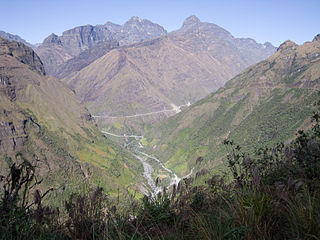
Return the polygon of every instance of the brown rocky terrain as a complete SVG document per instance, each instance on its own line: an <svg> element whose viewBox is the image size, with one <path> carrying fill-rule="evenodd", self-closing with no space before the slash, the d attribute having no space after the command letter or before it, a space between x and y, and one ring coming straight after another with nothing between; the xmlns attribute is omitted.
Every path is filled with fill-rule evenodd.
<svg viewBox="0 0 320 240"><path fill-rule="evenodd" d="M250 65L262 60L274 53L275 49L270 43L260 44L251 39L241 39L235 38L228 32L215 24L202 22L195 15L187 18L180 29L165 36L140 43L121 47L113 50L78 72L65 77L64 81L69 84L94 115L120 116L172 109L172 104L179 106L190 102L194 102L206 96L220 87L228 80ZM109 122L109 118L99 118L99 124Z"/></svg>
<svg viewBox="0 0 320 240"><path fill-rule="evenodd" d="M100 57L104 55L111 50L119 46L118 42L114 40L115 41L102 42L95 45L95 46L88 49L80 53L80 54L61 64L56 68L53 75L61 79L69 75L74 72L76 72L82 69L90 64Z"/></svg>
<svg viewBox="0 0 320 240"><path fill-rule="evenodd" d="M98 45L104 42L110 46L115 46L115 41L122 45L130 44L139 42L166 34L166 32L162 27L147 20L136 17L133 17L123 25L114 24L109 22L103 25L98 25L94 26L90 25L80 26L63 32L62 36L59 36L52 34L45 39L41 45L36 48L37 53L43 61L47 74L58 76L61 72L62 64L71 59L78 56L81 53ZM90 58L92 59L94 56L101 57L94 54ZM56 70L59 66L60 70Z"/></svg>

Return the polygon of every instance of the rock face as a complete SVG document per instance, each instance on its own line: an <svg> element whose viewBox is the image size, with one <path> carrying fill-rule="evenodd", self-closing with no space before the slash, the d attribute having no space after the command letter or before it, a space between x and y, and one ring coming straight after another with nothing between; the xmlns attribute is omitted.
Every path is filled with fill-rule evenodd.
<svg viewBox="0 0 320 240"><path fill-rule="evenodd" d="M54 75L57 70L58 66L73 58L77 56L82 52L87 50L93 47L102 42L107 42L113 41L112 35L108 29L101 27L96 27L89 25L74 28L63 32L62 36L58 36L54 34L52 34L46 38L40 46L38 46L36 50L43 62L47 72L51 75Z"/></svg>
<svg viewBox="0 0 320 240"><path fill-rule="evenodd" d="M167 31L161 26L150 21L145 19L141 19L135 16L128 21L123 25L116 25L112 23L108 22L104 26L111 31L114 36L114 38L118 41L120 45L127 45L140 42L157 37L162 36L167 34Z"/></svg>
<svg viewBox="0 0 320 240"><path fill-rule="evenodd" d="M165 36L135 44L118 48L113 50L78 72L65 77L65 81L74 89L82 101L86 103L90 111L95 115L121 116L172 109L172 104L179 106L185 104L189 101L194 102L206 96L220 87L228 80L250 65L264 59L273 54L276 49L270 44L259 44L251 39L242 39L234 38L229 32L214 24L201 22L196 16L187 18L180 29Z"/></svg>
<svg viewBox="0 0 320 240"><path fill-rule="evenodd" d="M36 51L42 60L48 74L54 75L61 70L57 70L58 66L73 58L78 56L81 53L105 42L106 45L113 46L115 41L119 42L120 45L124 45L139 42L166 34L166 32L162 27L147 20L143 20L137 17L133 17L123 25L119 25L108 22L104 25L90 26L92 25L80 26L63 32L62 36L59 36L52 34L46 38L40 46L36 50Z"/></svg>
<svg viewBox="0 0 320 240"><path fill-rule="evenodd" d="M0 152L5 153L11 154L20 150L21 150L27 140L27 135L25 131L25 124L23 123L26 123L27 119L23 119L23 120L19 122L19 121L15 123L11 121L0 121ZM9 113L3 112L4 115L8 117Z"/></svg>
<svg viewBox="0 0 320 240"><path fill-rule="evenodd" d="M64 32L61 37L58 37L56 41L59 41L59 44L64 47L65 50L72 56L77 56L82 52L92 47L98 43L113 40L112 34L106 28L100 27L96 27L89 25L85 25L87 26L82 26L71 29Z"/></svg>
<svg viewBox="0 0 320 240"><path fill-rule="evenodd" d="M4 59L10 57L15 59L19 62L23 64L27 68L43 76L45 75L44 68L39 57L35 54L33 50L22 43L8 40L0 37L0 54ZM20 82L17 78L13 77L9 70L4 66L0 70L0 92L8 97L11 101L15 101L17 96L16 91L25 87L26 82ZM39 84L39 82L35 80L28 80L35 84Z"/></svg>
<svg viewBox="0 0 320 240"><path fill-rule="evenodd" d="M40 59L31 48L21 43L13 41L13 42L6 40L8 39L0 38L0 54L3 55L8 55L12 56L22 63L26 64L30 69L35 71L39 73L41 75L45 75L45 73L43 65Z"/></svg>

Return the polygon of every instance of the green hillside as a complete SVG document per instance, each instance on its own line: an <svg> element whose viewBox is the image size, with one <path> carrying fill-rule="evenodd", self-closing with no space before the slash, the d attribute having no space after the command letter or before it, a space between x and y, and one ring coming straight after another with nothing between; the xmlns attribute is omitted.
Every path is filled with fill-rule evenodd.
<svg viewBox="0 0 320 240"><path fill-rule="evenodd" d="M58 189L55 193L62 196L72 191L81 191L84 185L93 186L97 185L102 187L110 194L115 196L119 193L133 192L145 184L142 175L143 168L139 160L135 159L132 155L103 136L96 126L90 114L80 103L72 90L55 78L46 76L41 62L37 55L29 48L20 43L8 41L0 38L0 157L0 174L5 174L5 170L12 161L19 161L16 157L16 153L21 153L23 157L30 161L37 166L37 174L44 178L43 188L52 187Z"/></svg>
<svg viewBox="0 0 320 240"><path fill-rule="evenodd" d="M320 42L318 36L311 42L307 42L300 46L288 41L282 44L273 56L249 68L228 82L224 87L171 118L154 126L149 126L144 142L148 142L149 151L164 160L166 166L173 168L180 175L186 174L194 167L198 170L220 168L224 166L223 158L226 154L226 150L222 143L224 139L232 139L249 151L264 146L272 146L282 141L290 141L295 135L298 128L308 128L309 124L308 118L314 109L313 103L319 98L318 92L320 80Z"/></svg>

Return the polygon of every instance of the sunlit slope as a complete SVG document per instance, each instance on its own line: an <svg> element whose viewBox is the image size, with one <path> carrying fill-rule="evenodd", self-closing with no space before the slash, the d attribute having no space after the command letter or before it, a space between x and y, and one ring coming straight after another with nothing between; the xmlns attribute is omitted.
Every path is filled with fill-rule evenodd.
<svg viewBox="0 0 320 240"><path fill-rule="evenodd" d="M181 174L187 173L194 165L197 170L204 169L212 169L218 166L222 166L225 160L226 149L223 145L223 140L227 138L231 139L250 150L264 146L270 146L282 141L287 141L293 138L298 128L310 126L309 117L313 110L315 101L319 98L318 92L320 81L320 44L319 35L311 42L307 42L300 46L290 41L284 42L273 56L247 69L228 82L225 86L209 96L193 105L188 109L150 129L144 142L149 147L149 151L154 153L165 161L167 167L171 167Z"/></svg>
<svg viewBox="0 0 320 240"><path fill-rule="evenodd" d="M104 187L107 191L116 193L118 189L125 190L126 188L137 189L142 183L142 167L139 162L128 153L104 137L96 127L88 111L78 101L73 91L60 81L52 77L45 76L41 62L32 50L20 43L0 39L0 75L1 79L0 106L0 119L1 123L0 132L1 165L3 170L6 165L4 160L8 157L14 158L16 153L22 152L25 157L38 165L40 175L44 177L45 184L56 187L73 183L76 188L81 187L81 182L86 181L92 184Z"/></svg>

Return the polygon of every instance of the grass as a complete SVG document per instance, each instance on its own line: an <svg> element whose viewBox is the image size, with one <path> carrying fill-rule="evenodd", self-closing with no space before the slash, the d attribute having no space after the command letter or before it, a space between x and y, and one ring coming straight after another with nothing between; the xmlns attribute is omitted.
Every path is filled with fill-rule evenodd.
<svg viewBox="0 0 320 240"><path fill-rule="evenodd" d="M27 208L28 204L22 204L22 198L11 198L5 191L1 192L0 217L0 239L24 239L31 233L34 239L185 239L226 239L230 240L247 239L259 240L270 239L320 239L320 187L319 183L320 175L320 116L316 113L313 117L315 123L310 131L299 131L296 138L288 145L280 144L271 148L267 147L253 154L246 151L240 146L229 140L223 142L229 154L226 160L228 170L228 174L213 175L202 184L197 183L197 176L182 181L170 191L165 190L154 197L141 196L133 197L137 194L131 190L130 197L123 201L121 195L114 191L107 194L100 188L93 189L88 185L84 184L81 191L71 193L64 206L60 211L54 211L53 206L44 206L41 195L32 200L35 207ZM31 168L18 167L18 172L11 166L11 175L1 178L5 189L14 189L20 185L13 182L21 183L20 178L12 178L14 173L21 172L21 176L33 176L26 174ZM21 184L29 192L34 192L32 187L38 184ZM35 179L31 177L28 182L32 183ZM111 200L112 194L117 199ZM16 191L8 191L11 195Z"/></svg>
<svg viewBox="0 0 320 240"><path fill-rule="evenodd" d="M188 169L188 164L186 160L188 158L188 154L184 149L180 149L166 162L165 166L170 169L173 169L174 171L175 172L182 176L182 175L186 173Z"/></svg>
<svg viewBox="0 0 320 240"><path fill-rule="evenodd" d="M211 94L180 113L160 123L146 126L143 134L148 139L156 139L160 141L156 144L146 146L147 150L160 158L165 163L172 165L172 161L178 164L176 156L181 155L182 148L186 157L184 161L189 162L187 171L194 167L196 171L206 168L213 168L220 165L227 153L222 143L225 138L232 138L250 152L257 148L271 146L281 142L293 139L298 129L305 129L309 126L308 118L314 109L313 103L318 97L319 57L311 58L305 57L311 54L308 44L298 47L296 56L292 53L288 53L293 60L292 62L284 62L284 53L277 52L274 56L251 67L226 83L224 87ZM205 161L200 165L196 165L195 159L201 156ZM178 163L183 165L183 159ZM197 150L203 147L202 151Z"/></svg>
<svg viewBox="0 0 320 240"><path fill-rule="evenodd" d="M159 141L154 149L154 145L150 145L146 146L149 152L153 152L169 166L174 167L180 174L188 172L194 167L199 170L206 165L206 167L213 168L220 164L227 152L221 143L226 137L230 137L243 146L247 151L252 152L258 148L266 146L272 146L280 142L294 138L296 130L304 126L314 107L312 103L318 98L316 91L305 89L293 89L289 90L281 89L274 89L265 98L260 100L254 108L250 109L250 101L253 101L254 95L249 95L236 103L232 103L227 99L232 99L233 94L229 97L216 97L219 107L212 113L210 109L206 110L207 106L211 104L206 101L199 105L201 109L196 111L207 111L202 117L201 121L191 118L192 122L187 123L187 128L178 127L175 125L190 118L188 111L170 119L162 125L158 125L155 129L151 129L147 136L155 135L154 131L162 132L162 135L158 137ZM196 165L196 159L201 156L206 160L201 165ZM289 101L282 101L292 94ZM163 145L167 147L162 148Z"/></svg>

